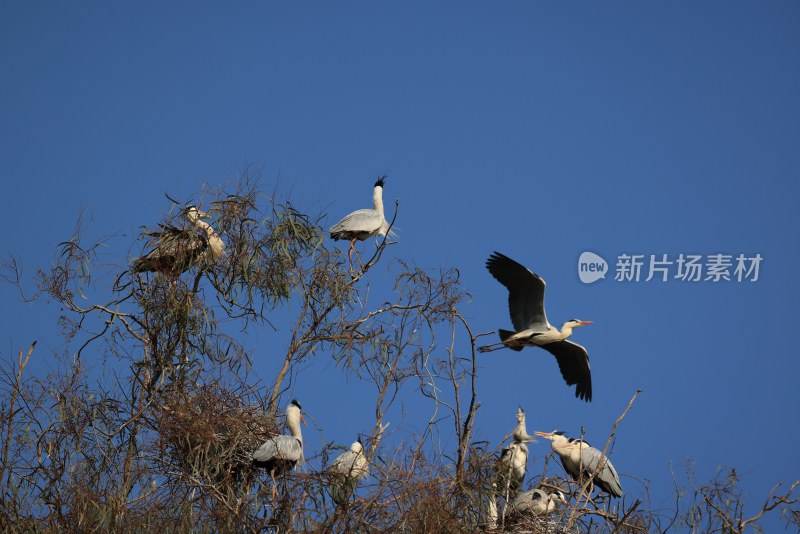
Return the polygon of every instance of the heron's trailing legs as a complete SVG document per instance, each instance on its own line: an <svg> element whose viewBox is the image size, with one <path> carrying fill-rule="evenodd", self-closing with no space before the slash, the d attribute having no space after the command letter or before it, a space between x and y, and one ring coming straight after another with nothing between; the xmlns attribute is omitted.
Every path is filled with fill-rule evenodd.
<svg viewBox="0 0 800 534"><path fill-rule="evenodd" d="M482 353L495 351L507 347L507 345L502 341L488 345L480 346L477 350ZM493 331L489 333L494 333Z"/></svg>

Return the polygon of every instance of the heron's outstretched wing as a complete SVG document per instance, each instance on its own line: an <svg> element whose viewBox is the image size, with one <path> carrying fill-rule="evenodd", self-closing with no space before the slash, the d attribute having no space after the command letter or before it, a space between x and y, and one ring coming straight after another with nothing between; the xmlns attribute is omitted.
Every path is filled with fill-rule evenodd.
<svg viewBox="0 0 800 534"><path fill-rule="evenodd" d="M509 292L509 309L512 323L517 332L529 329L536 331L546 331L548 326L544 305L544 299L545 283L543 279L522 265L500 253L494 251L485 264L491 275L507 288Z"/></svg>
<svg viewBox="0 0 800 534"><path fill-rule="evenodd" d="M603 457L602 453L597 449L593 447L581 447L581 461L585 469L590 475L595 473L594 480L594 484L610 495L617 497L621 497L623 493L620 483L619 477L614 467L608 459ZM601 468L599 473L595 474Z"/></svg>
<svg viewBox="0 0 800 534"><path fill-rule="evenodd" d="M297 462L302 460L303 456L303 450L301 441L293 436L283 435L279 435L268 439L252 454L253 461L259 464L263 464L280 460L291 462Z"/></svg>
<svg viewBox="0 0 800 534"><path fill-rule="evenodd" d="M591 376L588 353L584 347L568 340L563 340L541 345L541 348L545 349L556 357L562 376L568 385L576 384L576 389L575 396L588 402L592 400L592 391Z"/></svg>
<svg viewBox="0 0 800 534"><path fill-rule="evenodd" d="M354 239L364 240L371 236L376 234L382 227L384 220L383 216L377 211L373 209L360 209L349 214L336 224L329 230L330 235L334 240L347 239L347 240Z"/></svg>

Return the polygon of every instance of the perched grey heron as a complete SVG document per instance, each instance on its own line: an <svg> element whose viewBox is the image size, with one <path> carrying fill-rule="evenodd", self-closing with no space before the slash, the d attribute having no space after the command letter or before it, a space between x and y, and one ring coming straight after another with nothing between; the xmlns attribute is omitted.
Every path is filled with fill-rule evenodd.
<svg viewBox="0 0 800 534"><path fill-rule="evenodd" d="M558 454L565 471L575 480L581 482L593 476L593 482L603 491L614 497L621 497L623 493L618 475L610 460L603 456L601 451L591 446L584 440L566 437L561 431L554 431L549 433L541 432L535 432L535 434L550 440L553 451Z"/></svg>
<svg viewBox="0 0 800 534"><path fill-rule="evenodd" d="M558 490L553 490L549 492L542 488L537 488L520 493L512 500L507 509L507 513L511 516L533 515L538 516L546 515L555 511L561 505L566 505L567 501L563 493Z"/></svg>
<svg viewBox="0 0 800 534"><path fill-rule="evenodd" d="M363 262L354 247L356 241L362 241L378 235L384 236L391 232L389 223L385 220L382 196L384 184L388 176L384 175L375 182L373 193L373 208L356 210L346 216L329 230L330 236L333 240L350 240L350 245L348 251L348 256L352 266L352 253L355 252L362 266Z"/></svg>
<svg viewBox="0 0 800 534"><path fill-rule="evenodd" d="M354 492L360 481L367 477L369 473L369 466L360 437L357 441L353 442L349 450L344 452L336 458L329 469L330 481L330 495L334 502L340 506L346 503Z"/></svg>
<svg viewBox="0 0 800 534"><path fill-rule="evenodd" d="M517 424L512 435L512 441L509 446L503 449L499 458L497 468L500 487L506 496L515 494L522 486L527 469L528 449L527 444L536 440L527 434L525 418L525 413L520 406L516 414Z"/></svg>
<svg viewBox="0 0 800 534"><path fill-rule="evenodd" d="M161 231L148 233L151 237L155 238L155 246L149 253L136 259L132 266L132 272L162 272L174 275L178 275L201 262L209 265L225 255L224 244L211 225L201 219L209 216L194 206L189 206L184 210L184 214L191 226L180 228L169 225L161 225Z"/></svg>
<svg viewBox="0 0 800 534"><path fill-rule="evenodd" d="M301 407L297 400L292 400L286 411L286 426L292 435L279 435L271 437L260 446L252 455L254 466L267 469L273 482L272 493L274 499L276 493L275 482L275 477L289 471L303 461L303 444L300 423L306 424L302 414Z"/></svg>
<svg viewBox="0 0 800 534"><path fill-rule="evenodd" d="M560 331L547 322L544 304L545 280L522 265L502 254L496 252L486 261L486 267L493 276L510 291L508 300L511 319L516 332L499 329L499 335L502 342L480 347L480 352L488 352L506 347L519 352L526 346L539 346L555 356L562 376L569 386L576 385L575 396L589 402L592 398L591 375L588 354L584 347L567 340L574 329L592 323L575 319L565 322Z"/></svg>
<svg viewBox="0 0 800 534"><path fill-rule="evenodd" d="M502 450L498 463L498 477L500 488L504 491L506 495L514 495L522 486L527 468L528 448L525 442L512 441L508 446Z"/></svg>

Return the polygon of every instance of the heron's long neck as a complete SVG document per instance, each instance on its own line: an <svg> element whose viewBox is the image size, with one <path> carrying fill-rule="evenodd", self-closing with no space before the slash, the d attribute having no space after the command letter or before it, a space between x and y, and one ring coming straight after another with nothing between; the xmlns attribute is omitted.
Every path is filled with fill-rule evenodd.
<svg viewBox="0 0 800 534"><path fill-rule="evenodd" d="M217 234L211 225L202 220L198 218L191 221L194 226L199 229L204 231L209 238L210 239L214 238L214 237L218 238Z"/></svg>
<svg viewBox="0 0 800 534"><path fill-rule="evenodd" d="M292 438L297 438L302 444L303 440L303 432L300 428L300 415L290 412L286 414L286 426L292 434Z"/></svg>
<svg viewBox="0 0 800 534"><path fill-rule="evenodd" d="M521 442L525 439L530 437L527 432L525 419L523 418L518 424L515 428L513 434L513 439Z"/></svg>
<svg viewBox="0 0 800 534"><path fill-rule="evenodd" d="M562 327L561 331L559 333L559 340L563 340L566 339L572 335L573 329L572 327L566 324L565 323Z"/></svg>
<svg viewBox="0 0 800 534"><path fill-rule="evenodd" d="M566 448L565 443L560 443L556 441L552 441L551 446L552 450L560 456L569 456L569 450Z"/></svg>
<svg viewBox="0 0 800 534"><path fill-rule="evenodd" d="M287 427L290 431L293 437L297 439L302 443L302 433L299 420L292 417L288 417L286 424Z"/></svg>
<svg viewBox="0 0 800 534"><path fill-rule="evenodd" d="M216 259L224 254L224 245L221 239L210 224L200 219L193 219L192 224L201 231L204 231L208 239L209 245L211 249L211 258Z"/></svg>
<svg viewBox="0 0 800 534"><path fill-rule="evenodd" d="M373 209L379 213L383 216L384 212L382 197L382 187L377 185L374 189L373 198Z"/></svg>

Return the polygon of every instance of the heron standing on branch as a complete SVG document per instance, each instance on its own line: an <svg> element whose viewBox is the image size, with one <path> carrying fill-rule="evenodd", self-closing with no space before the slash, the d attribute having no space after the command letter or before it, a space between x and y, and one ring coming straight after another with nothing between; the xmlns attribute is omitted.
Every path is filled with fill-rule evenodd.
<svg viewBox="0 0 800 534"><path fill-rule="evenodd" d="M520 351L527 346L539 346L555 356L563 378L569 386L576 385L575 396L589 402L592 398L591 377L588 354L584 347L567 340L574 329L592 323L576 319L568 321L563 325L561 331L550 325L547 319L544 306L545 280L522 265L502 254L495 252L485 263L491 275L507 288L510 316L516 332L500 329L499 334L501 342L480 347L479 352L488 352L503 348Z"/></svg>
<svg viewBox="0 0 800 534"><path fill-rule="evenodd" d="M286 411L286 426L292 435L280 435L269 438L252 454L253 464L257 467L267 468L273 483L272 494L274 500L276 494L275 477L291 470L299 463L303 462L303 443L300 423L306 424L302 414L301 407L297 400L292 400Z"/></svg>
<svg viewBox="0 0 800 534"><path fill-rule="evenodd" d="M527 469L528 450L527 443L536 441L533 437L528 435L526 430L525 413L519 406L516 416L518 422L512 434L512 442L501 453L497 466L500 490L504 491L506 499L521 489Z"/></svg>
<svg viewBox="0 0 800 534"><path fill-rule="evenodd" d="M592 481L603 491L614 497L621 497L623 493L618 474L610 461L597 449L591 446L586 441L565 436L563 432L555 431L549 433L535 432L535 434L550 440L554 452L558 454L565 471L575 480L581 482L593 477ZM590 484L589 493L593 490Z"/></svg>
<svg viewBox="0 0 800 534"><path fill-rule="evenodd" d="M352 254L355 253L363 269L363 262L354 247L356 241L362 241L375 236L396 235L390 229L390 225L385 218L382 196L383 189L387 176L383 175L375 182L373 193L373 208L356 210L346 216L329 230L330 236L333 240L350 240L348 252L349 261L352 266Z"/></svg>
<svg viewBox="0 0 800 534"><path fill-rule="evenodd" d="M367 477L369 473L369 466L360 437L357 441L353 442L349 450L344 452L335 459L329 470L330 478L330 491L331 497L335 503L341 506L346 503L354 492L360 481Z"/></svg>
<svg viewBox="0 0 800 534"><path fill-rule="evenodd" d="M161 272L176 276L184 272L193 266L199 263L210 265L225 255L224 244L211 225L201 219L209 216L194 206L189 206L184 210L184 214L191 226L180 228L169 225L161 225L161 231L149 233L155 240L155 246L149 253L136 259L132 266L132 272Z"/></svg>

